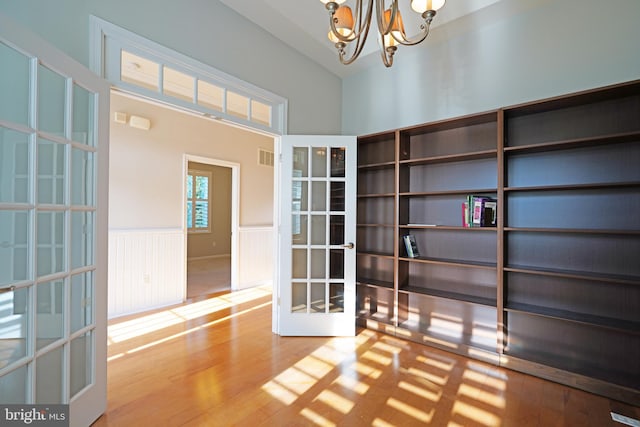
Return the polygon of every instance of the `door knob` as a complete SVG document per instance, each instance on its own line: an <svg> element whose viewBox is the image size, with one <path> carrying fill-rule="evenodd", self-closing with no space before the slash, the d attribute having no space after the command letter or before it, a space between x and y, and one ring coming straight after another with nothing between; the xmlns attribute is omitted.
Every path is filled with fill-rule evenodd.
<svg viewBox="0 0 640 427"><path fill-rule="evenodd" d="M343 244L342 247L349 249L353 249L355 247L354 243L351 242L347 244Z"/></svg>

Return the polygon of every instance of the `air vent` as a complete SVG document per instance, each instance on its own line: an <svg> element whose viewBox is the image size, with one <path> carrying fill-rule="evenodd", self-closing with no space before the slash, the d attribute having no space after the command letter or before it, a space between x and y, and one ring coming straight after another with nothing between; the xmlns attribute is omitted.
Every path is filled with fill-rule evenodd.
<svg viewBox="0 0 640 427"><path fill-rule="evenodd" d="M261 165L273 167L274 165L274 152L266 149L261 148L259 149L258 158L258 163Z"/></svg>

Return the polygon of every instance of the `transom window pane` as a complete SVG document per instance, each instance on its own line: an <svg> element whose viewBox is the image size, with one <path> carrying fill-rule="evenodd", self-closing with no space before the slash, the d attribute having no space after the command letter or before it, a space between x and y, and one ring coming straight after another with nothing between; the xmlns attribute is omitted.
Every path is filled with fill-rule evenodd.
<svg viewBox="0 0 640 427"><path fill-rule="evenodd" d="M166 95L172 96L189 102L193 102L194 92L194 78L186 74L165 66L163 70L163 90Z"/></svg>
<svg viewBox="0 0 640 427"><path fill-rule="evenodd" d="M251 121L267 126L271 126L271 106L260 102L255 100L251 100Z"/></svg>
<svg viewBox="0 0 640 427"><path fill-rule="evenodd" d="M198 83L198 104L207 108L219 111L223 111L224 101L224 89L218 86L212 84L205 81L199 80Z"/></svg>
<svg viewBox="0 0 640 427"><path fill-rule="evenodd" d="M227 113L234 116L245 119L248 119L249 98L231 91L227 91Z"/></svg>
<svg viewBox="0 0 640 427"><path fill-rule="evenodd" d="M121 55L121 80L153 91L158 91L159 87L159 65L158 63L122 50Z"/></svg>

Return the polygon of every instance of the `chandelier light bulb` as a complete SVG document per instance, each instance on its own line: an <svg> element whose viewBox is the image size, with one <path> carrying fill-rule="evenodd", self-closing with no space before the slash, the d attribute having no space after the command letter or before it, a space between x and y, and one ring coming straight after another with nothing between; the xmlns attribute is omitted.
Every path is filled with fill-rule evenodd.
<svg viewBox="0 0 640 427"><path fill-rule="evenodd" d="M429 10L437 11L444 6L446 0L411 0L411 6L413 10L421 14Z"/></svg>

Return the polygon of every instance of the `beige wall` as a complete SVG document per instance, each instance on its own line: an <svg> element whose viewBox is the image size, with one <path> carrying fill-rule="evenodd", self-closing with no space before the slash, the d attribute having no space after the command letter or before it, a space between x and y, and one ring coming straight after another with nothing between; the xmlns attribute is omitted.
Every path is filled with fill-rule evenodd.
<svg viewBox="0 0 640 427"><path fill-rule="evenodd" d="M273 149L273 138L246 131L207 119L169 109L114 93L111 98L111 119L115 111L147 117L151 120L151 128L148 132L111 121L110 132L109 215L110 229L137 229L184 228L183 188L184 182L184 154L226 161L240 164L240 191L239 226L258 226L271 225L273 221L273 168L257 165L258 148Z"/></svg>
<svg viewBox="0 0 640 427"><path fill-rule="evenodd" d="M194 170L210 172L212 177L211 182L211 192L210 197L211 201L210 222L211 228L210 232L189 233L187 239L187 258L189 259L231 254L231 168L193 162L189 162L188 165L189 170Z"/></svg>

